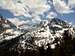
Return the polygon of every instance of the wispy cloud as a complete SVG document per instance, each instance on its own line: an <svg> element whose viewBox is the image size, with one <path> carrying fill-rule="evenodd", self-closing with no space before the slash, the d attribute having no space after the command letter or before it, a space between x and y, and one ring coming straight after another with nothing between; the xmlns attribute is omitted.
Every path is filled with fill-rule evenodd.
<svg viewBox="0 0 75 56"><path fill-rule="evenodd" d="M57 13L56 13L52 11L47 15L47 18L52 18L57 17Z"/></svg>
<svg viewBox="0 0 75 56"><path fill-rule="evenodd" d="M11 19L15 23L15 21L17 21L17 23L16 24L18 24L18 22L19 22L19 24L23 24L24 22L23 21L19 21L19 17L18 16L21 16L21 15L25 17L28 17L31 18L30 24L32 21L34 23L40 22L41 20L40 16L38 15L43 14L43 12L47 11L49 9L49 6L48 5L46 5L46 0L1 0L2 2L1 2L2 4L0 4L2 7L5 7L5 9L7 9L9 10L12 11L13 14L15 15L15 17L18 17L18 18L16 18L16 19L14 18L14 19ZM24 20L28 18L24 18ZM22 23L20 23L20 22L22 22ZM18 19L18 20L17 20ZM29 19L28 19L29 20ZM26 22L26 21L25 22Z"/></svg>
<svg viewBox="0 0 75 56"><path fill-rule="evenodd" d="M75 7L75 0L68 0L68 3L71 8Z"/></svg>
<svg viewBox="0 0 75 56"><path fill-rule="evenodd" d="M72 13L75 11L71 9L75 7L75 0L68 0L67 4L64 0L0 0L1 2L0 6L5 7L5 9L7 9L11 11L13 12L11 13L13 13L16 18L17 16L16 20L17 18L18 20L17 19L16 21L21 22L19 21L20 17L19 19L19 16L24 16L22 17L25 21L25 18L27 20L27 18L31 18L31 20L28 19L29 21L26 22L28 23L29 22L33 23L37 23L41 21L42 20L44 19L40 19L42 18L38 15L43 15L41 16L46 15L43 13L47 12L46 13L47 18L57 17L57 13L62 14L67 14ZM52 10L52 4L54 7ZM14 17L13 21L15 22L15 19ZM53 10L54 8L55 10L54 12ZM22 21L21 21L22 23L24 22Z"/></svg>
<svg viewBox="0 0 75 56"><path fill-rule="evenodd" d="M53 0L53 4L55 8L58 13L65 13L65 14L74 12L70 6L71 5L65 4L67 3L63 0Z"/></svg>

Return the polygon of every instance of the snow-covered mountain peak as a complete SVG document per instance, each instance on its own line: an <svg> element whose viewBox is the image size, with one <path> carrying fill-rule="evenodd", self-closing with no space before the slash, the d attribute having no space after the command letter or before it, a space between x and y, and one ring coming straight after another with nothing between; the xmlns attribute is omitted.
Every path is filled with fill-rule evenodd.
<svg viewBox="0 0 75 56"><path fill-rule="evenodd" d="M9 40L16 37L19 33L20 35L20 31L18 31L17 27L12 23L8 20L6 19L2 16L0 16L0 41L7 40Z"/></svg>
<svg viewBox="0 0 75 56"><path fill-rule="evenodd" d="M42 46L47 47L48 42L50 45L50 46L55 45L53 46L58 45L54 43L55 39L59 39L58 43L59 45L62 38L63 40L63 35L65 31L67 31L69 36L72 35L73 37L75 33L73 27L69 27L69 24L59 19L53 18L55 19L53 19L49 21L42 21L37 28L37 29L27 33L27 35L29 38L32 37L34 40L35 45L39 46L40 48ZM30 37L29 37L29 36L30 36Z"/></svg>

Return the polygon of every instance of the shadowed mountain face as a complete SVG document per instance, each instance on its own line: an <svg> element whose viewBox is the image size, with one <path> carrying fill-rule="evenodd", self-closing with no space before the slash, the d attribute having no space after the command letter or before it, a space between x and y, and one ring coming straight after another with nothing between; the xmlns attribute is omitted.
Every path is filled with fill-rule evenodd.
<svg viewBox="0 0 75 56"><path fill-rule="evenodd" d="M75 54L75 32L74 27L73 27L67 23L59 19L54 18L54 19L47 21L43 21L39 23L41 24L35 25L36 27L36 29L33 29L29 31L27 30L24 31L26 32L21 33L13 38L13 37L10 39L9 40L5 39L4 40L0 39L1 43L0 41L0 56L74 56ZM3 24L11 24L9 23L5 23L3 19L2 21L2 17L0 23L1 25L0 26ZM14 27L13 25L12 27ZM16 32L15 34L17 34ZM1 39L1 35L0 37ZM6 36L5 38L7 38Z"/></svg>

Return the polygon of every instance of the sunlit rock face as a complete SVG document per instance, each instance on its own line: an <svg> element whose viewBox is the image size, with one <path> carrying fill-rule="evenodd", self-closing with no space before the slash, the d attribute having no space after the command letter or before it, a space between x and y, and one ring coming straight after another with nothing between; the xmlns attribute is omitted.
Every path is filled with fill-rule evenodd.
<svg viewBox="0 0 75 56"><path fill-rule="evenodd" d="M67 23L61 20L55 18L49 21L43 21L39 23L41 24L37 25L36 24L36 29L34 29L30 31L28 31L28 30L23 33L21 33L17 36L14 37L16 38L12 38L8 40L6 39L0 42L0 51L1 55L0 53L1 56L5 56L7 54L8 54L7 56L12 56L10 55L14 56L18 55L19 56L26 56L24 55L28 56L32 56L30 55L35 56L43 56L41 55L46 56L56 56L54 55L59 56L70 56L74 55L75 43L74 44L75 40L75 35L74 37L75 33L74 28ZM65 26L67 27L64 27Z"/></svg>

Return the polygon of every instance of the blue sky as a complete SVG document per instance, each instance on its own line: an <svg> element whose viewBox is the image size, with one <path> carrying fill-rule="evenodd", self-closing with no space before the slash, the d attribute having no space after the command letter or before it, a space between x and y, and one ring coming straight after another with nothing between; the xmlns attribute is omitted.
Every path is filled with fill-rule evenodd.
<svg viewBox="0 0 75 56"><path fill-rule="evenodd" d="M72 10L73 12L69 12L69 11L67 11L68 13L65 13L65 12L64 13L62 12L63 10L60 13L59 10L57 12L56 9L54 8L54 5L52 9L54 12L56 12L57 15L57 18L62 19L62 20L65 20L67 21L70 22L75 25L75 7L70 8L70 10ZM62 1L64 1L65 4L68 5L70 1L72 1L72 0L69 1L69 0L62 0L62 1L61 0L57 0L57 1L61 1L60 3L61 3L61 5L64 5L62 4ZM73 1L74 2L73 5L70 6L75 6L75 0ZM61 10L60 6L59 9ZM59 6L60 4L58 5ZM53 0L52 0L53 1ZM52 5L51 5L52 6ZM63 9L63 8L62 9ZM65 10L64 10L65 11Z"/></svg>
<svg viewBox="0 0 75 56"><path fill-rule="evenodd" d="M60 15L56 16L61 19L65 20L74 24L75 26L75 12L73 13Z"/></svg>
<svg viewBox="0 0 75 56"><path fill-rule="evenodd" d="M22 21L23 23L24 20L28 20L24 22L31 22L31 21L34 22L38 22L44 19L40 19L42 18L49 18L56 17L60 19L65 20L69 22L72 22L75 26L75 0L6 0L8 1L4 0L0 0L0 14L2 14L5 18L10 19L12 18L14 22L14 18L18 19L19 22L19 19L23 19ZM16 2L18 1L22 2L20 3ZM22 18L26 18L24 19ZM29 19L30 21L28 21ZM33 19L30 19L31 18Z"/></svg>

